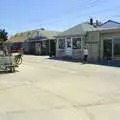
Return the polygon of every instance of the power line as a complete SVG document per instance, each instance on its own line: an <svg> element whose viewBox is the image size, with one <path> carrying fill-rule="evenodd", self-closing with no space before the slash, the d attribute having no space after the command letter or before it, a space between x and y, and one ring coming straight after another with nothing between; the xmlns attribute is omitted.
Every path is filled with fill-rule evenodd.
<svg viewBox="0 0 120 120"><path fill-rule="evenodd" d="M82 17L90 16L94 16L94 14L103 14L104 12L104 14L111 11L111 10L119 8L119 6L117 6L109 8L104 9L97 11L91 12L87 13L89 12L86 13L86 9L87 10L91 8L97 7L97 5L100 1L102 5L104 3L102 1L104 0L89 0L89 1L88 5L87 3L84 9L83 8L82 6L80 12L78 13L77 14L80 14L78 15L74 15L76 13L73 14L69 14L63 15L54 20L54 19L48 22L44 22L43 20L43 24L53 24L61 22L60 19L61 18L67 17L67 15L72 16L73 15L73 17L84 18ZM116 15L117 16L112 15L114 16L110 16L113 17L120 17L120 16ZM85 12L84 13L80 13L82 14L79 13L81 12ZM105 20L105 17L104 18Z"/></svg>
<svg viewBox="0 0 120 120"><path fill-rule="evenodd" d="M90 1L90 3L92 3L92 4L86 4L86 6L83 7L83 8L81 8L80 12L84 12L86 10L94 7L94 6L96 6L96 2L98 2L98 0L89 0ZM70 14L63 15L61 17L63 17L68 15L70 15L70 16L76 13L70 13ZM100 1L104 1L104 0L99 0L99 3ZM56 21L56 20L53 20L53 21ZM83 15L85 15L84 13ZM60 16L59 16L60 19ZM83 8L85 8L83 9ZM81 16L81 14L80 15ZM94 3L94 4L93 3ZM83 6L83 5L82 5ZM88 14L87 14L88 15ZM49 22L48 23L49 23ZM51 23L51 22L50 23Z"/></svg>
<svg viewBox="0 0 120 120"><path fill-rule="evenodd" d="M62 17L66 16L64 17L74 15L74 17L78 17L77 16L79 17L80 14L81 15L80 13L85 11L91 8L92 8L96 7L99 2L103 3L101 2L105 0L84 0L85 3L83 4L84 3L79 4L80 9L79 10L79 14L78 12L79 15L75 16L74 14L76 14L76 12L75 10L72 14L72 12L59 16L58 17L58 18ZM84 15L86 14L84 13L81 14ZM48 18L46 19L50 19L52 18ZM44 21L43 19L42 21ZM85 4L85 5L84 6L84 4ZM88 13L87 14L88 16ZM89 14L89 16L90 16L90 15ZM56 15L56 17L57 17L57 16Z"/></svg>

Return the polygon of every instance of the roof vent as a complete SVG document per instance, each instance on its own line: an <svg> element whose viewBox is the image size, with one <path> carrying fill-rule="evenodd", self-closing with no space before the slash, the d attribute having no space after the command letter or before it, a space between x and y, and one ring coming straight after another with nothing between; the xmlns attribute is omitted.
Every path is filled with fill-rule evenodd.
<svg viewBox="0 0 120 120"><path fill-rule="evenodd" d="M44 31L46 29L44 28L39 29Z"/></svg>
<svg viewBox="0 0 120 120"><path fill-rule="evenodd" d="M96 21L96 26L100 26L101 24L101 22L97 20Z"/></svg>
<svg viewBox="0 0 120 120"><path fill-rule="evenodd" d="M93 18L90 18L90 25L93 25Z"/></svg>

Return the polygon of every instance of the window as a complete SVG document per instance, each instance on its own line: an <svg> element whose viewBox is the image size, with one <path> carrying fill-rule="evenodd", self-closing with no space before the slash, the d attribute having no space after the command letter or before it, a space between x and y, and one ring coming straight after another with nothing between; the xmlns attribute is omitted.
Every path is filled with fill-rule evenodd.
<svg viewBox="0 0 120 120"><path fill-rule="evenodd" d="M73 41L73 49L81 49L81 38L74 38L72 39Z"/></svg>
<svg viewBox="0 0 120 120"><path fill-rule="evenodd" d="M66 39L67 41L67 48L71 48L71 38Z"/></svg>
<svg viewBox="0 0 120 120"><path fill-rule="evenodd" d="M64 49L65 47L65 39L59 39L58 44L59 49Z"/></svg>

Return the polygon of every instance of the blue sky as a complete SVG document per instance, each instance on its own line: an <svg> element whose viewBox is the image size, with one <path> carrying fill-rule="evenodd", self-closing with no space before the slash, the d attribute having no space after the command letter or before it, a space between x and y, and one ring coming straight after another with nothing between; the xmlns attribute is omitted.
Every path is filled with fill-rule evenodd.
<svg viewBox="0 0 120 120"><path fill-rule="evenodd" d="M1 28L5 28L8 31L10 35L15 33L43 27L50 30L56 30L61 31L87 20L91 17L92 17L96 20L97 19L103 21L103 22L109 19L111 19L120 22L120 1L118 0L0 0L0 24Z"/></svg>

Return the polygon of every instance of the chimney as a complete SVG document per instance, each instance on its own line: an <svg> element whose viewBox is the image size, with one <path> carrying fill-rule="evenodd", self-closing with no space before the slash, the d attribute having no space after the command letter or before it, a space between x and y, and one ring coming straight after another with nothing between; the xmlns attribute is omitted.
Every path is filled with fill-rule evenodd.
<svg viewBox="0 0 120 120"><path fill-rule="evenodd" d="M40 29L44 31L45 29L46 28L42 28Z"/></svg>
<svg viewBox="0 0 120 120"><path fill-rule="evenodd" d="M90 25L93 25L93 18L90 18Z"/></svg>
<svg viewBox="0 0 120 120"><path fill-rule="evenodd" d="M100 21L96 20L96 26L99 26L99 22Z"/></svg>

